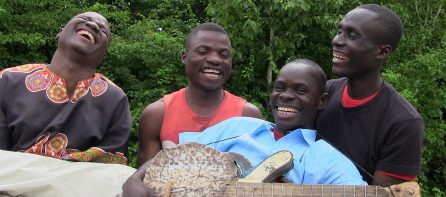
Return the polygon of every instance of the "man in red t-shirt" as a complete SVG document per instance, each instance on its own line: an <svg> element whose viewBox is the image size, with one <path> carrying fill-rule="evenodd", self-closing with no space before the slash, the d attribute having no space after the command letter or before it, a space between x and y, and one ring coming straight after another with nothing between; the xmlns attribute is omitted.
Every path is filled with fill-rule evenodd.
<svg viewBox="0 0 446 197"><path fill-rule="evenodd" d="M227 82L230 77L232 69L232 58L231 54L232 48L228 35L220 25L213 23L204 23L193 29L186 39L185 50L182 54L182 63L184 64L188 80L188 86L178 91L165 96L157 101L148 105L143 112L140 118L139 141L139 146L137 158L137 167L156 155L163 147L178 143L178 134L182 132L199 132L228 118L238 116L248 116L258 118L262 118L260 110L252 104L243 99L223 90L223 85Z"/></svg>

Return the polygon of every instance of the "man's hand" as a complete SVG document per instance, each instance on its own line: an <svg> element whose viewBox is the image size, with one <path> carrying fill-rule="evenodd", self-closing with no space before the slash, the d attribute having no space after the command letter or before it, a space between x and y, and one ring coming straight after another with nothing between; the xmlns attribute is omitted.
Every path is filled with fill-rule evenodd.
<svg viewBox="0 0 446 197"><path fill-rule="evenodd" d="M142 165L134 174L127 179L123 186L123 197L156 197L155 192L143 184L143 181L145 174L146 169L150 162L148 161Z"/></svg>

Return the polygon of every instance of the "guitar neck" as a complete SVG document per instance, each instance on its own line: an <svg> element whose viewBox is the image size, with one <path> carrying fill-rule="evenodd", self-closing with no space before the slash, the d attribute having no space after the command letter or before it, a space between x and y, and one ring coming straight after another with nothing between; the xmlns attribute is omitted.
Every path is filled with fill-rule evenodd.
<svg viewBox="0 0 446 197"><path fill-rule="evenodd" d="M385 189L379 186L355 186L347 185L349 186L337 185L299 185L288 183L254 183L234 182L227 186L226 185L226 189L220 193L212 196L233 196L237 197L260 196L279 196L294 197L305 196L309 197L316 196L320 197L331 196L371 197L378 197L391 196L389 192Z"/></svg>

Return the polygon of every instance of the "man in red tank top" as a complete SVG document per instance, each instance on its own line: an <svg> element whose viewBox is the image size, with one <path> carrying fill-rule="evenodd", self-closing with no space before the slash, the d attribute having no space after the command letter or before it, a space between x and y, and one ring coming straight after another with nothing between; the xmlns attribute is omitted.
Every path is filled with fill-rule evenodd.
<svg viewBox="0 0 446 197"><path fill-rule="evenodd" d="M182 54L182 62L185 66L186 73L188 80L188 86L178 91L165 96L157 101L148 105L140 116L139 143L139 148L137 158L137 167L156 155L162 148L178 142L178 134L182 132L200 132L206 128L211 126L228 118L238 116L247 116L251 117L262 118L260 110L252 104L243 99L223 90L223 85L227 82L230 77L232 69L231 43L227 34L224 29L220 25L213 23L204 23L193 29L186 39L185 50Z"/></svg>

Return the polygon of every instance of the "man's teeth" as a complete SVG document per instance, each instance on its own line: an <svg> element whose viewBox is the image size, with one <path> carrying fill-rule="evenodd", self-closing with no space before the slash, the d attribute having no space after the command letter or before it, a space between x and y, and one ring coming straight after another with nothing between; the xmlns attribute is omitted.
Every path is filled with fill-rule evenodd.
<svg viewBox="0 0 446 197"><path fill-rule="evenodd" d="M77 32L77 34L88 39L89 40L94 44L95 43L95 39L93 35L89 32L85 30L81 30Z"/></svg>
<svg viewBox="0 0 446 197"><path fill-rule="evenodd" d="M298 112L299 111L295 108L291 107L278 107L278 112L288 114L294 114Z"/></svg>
<svg viewBox="0 0 446 197"><path fill-rule="evenodd" d="M215 74L219 75L220 73L220 71L213 69L206 69L202 70L203 73L210 74Z"/></svg>
<svg viewBox="0 0 446 197"><path fill-rule="evenodd" d="M333 53L333 55L334 59L347 60L348 58L348 57L335 53Z"/></svg>

